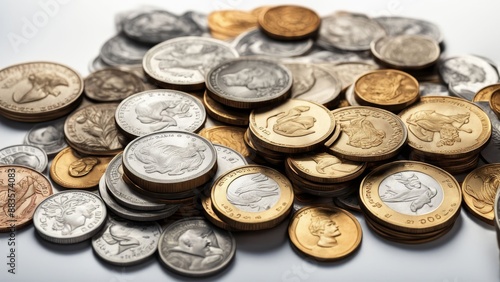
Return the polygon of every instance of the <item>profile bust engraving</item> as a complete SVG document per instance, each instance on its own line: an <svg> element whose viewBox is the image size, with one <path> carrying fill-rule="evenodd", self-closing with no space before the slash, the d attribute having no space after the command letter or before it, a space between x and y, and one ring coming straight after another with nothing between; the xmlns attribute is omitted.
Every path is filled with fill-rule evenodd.
<svg viewBox="0 0 500 282"><path fill-rule="evenodd" d="M316 245L323 248L329 248L334 247L338 244L336 237L341 236L341 233L338 226L334 220L333 220L332 216L321 213L317 213L311 215L311 221L309 227L309 232L313 235L318 237L319 239Z"/></svg>
<svg viewBox="0 0 500 282"><path fill-rule="evenodd" d="M79 228L85 225L86 221L94 216L94 211L98 208L90 202L90 199L76 195L69 197L65 195L58 198L56 198L52 201L40 207L43 209L43 215L56 220L50 228L55 231L60 231L61 235L70 235Z"/></svg>

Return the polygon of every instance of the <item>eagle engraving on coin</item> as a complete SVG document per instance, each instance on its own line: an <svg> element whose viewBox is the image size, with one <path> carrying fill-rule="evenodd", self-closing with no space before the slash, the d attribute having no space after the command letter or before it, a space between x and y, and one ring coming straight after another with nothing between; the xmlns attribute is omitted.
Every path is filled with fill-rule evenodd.
<svg viewBox="0 0 500 282"><path fill-rule="evenodd" d="M135 112L138 120L142 123L151 125L151 129L154 131L158 131L172 126L176 126L177 124L175 117L181 118L186 117L191 117L193 113L190 113L191 106L187 103L180 101L153 101L155 102L143 103L140 104L135 108Z"/></svg>
<svg viewBox="0 0 500 282"><path fill-rule="evenodd" d="M347 144L354 147L363 149L367 149L378 146L382 144L386 134L383 130L377 129L371 121L367 120L367 115L357 113L344 116L340 119L340 123L341 129L344 133L348 135L349 139Z"/></svg>
<svg viewBox="0 0 500 282"><path fill-rule="evenodd" d="M279 200L280 194L280 189L278 184L273 180L261 173L256 173L250 174L237 178L238 182L235 181L228 187L227 196L228 201L242 210L250 212L256 212L268 210Z"/></svg>
<svg viewBox="0 0 500 282"><path fill-rule="evenodd" d="M280 112L274 115L272 115L266 119L266 129L269 125L269 120L276 117L278 118L273 126L273 131L278 134L283 136L292 137L297 137L304 136L315 133L315 131L310 129L315 125L316 119L311 116L302 116L302 113L306 112L310 110L310 106L297 106L286 112Z"/></svg>
<svg viewBox="0 0 500 282"><path fill-rule="evenodd" d="M25 87L18 87L16 86L16 90L25 88L26 87L30 87L27 90L19 92L14 91L12 97L15 102L19 104L29 103L43 99L50 95L57 96L61 93L60 92L57 87L64 86L68 87L69 85L68 81L64 78L54 73L47 73L41 72L39 73L35 73L27 74L27 82L24 78L16 81L15 85L17 85L22 82L25 84Z"/></svg>
<svg viewBox="0 0 500 282"><path fill-rule="evenodd" d="M309 228L309 232L314 236L318 237L317 246L324 248L329 248L337 246L338 244L336 237L340 236L342 235L337 224L332 217L333 216L323 213L316 213L311 215L310 223Z"/></svg>

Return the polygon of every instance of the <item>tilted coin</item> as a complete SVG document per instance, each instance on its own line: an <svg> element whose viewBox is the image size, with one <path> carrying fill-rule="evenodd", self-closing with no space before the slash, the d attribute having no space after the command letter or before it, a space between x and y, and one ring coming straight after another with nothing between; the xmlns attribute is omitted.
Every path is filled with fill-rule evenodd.
<svg viewBox="0 0 500 282"><path fill-rule="evenodd" d="M473 215L486 222L493 225L494 223L494 206L495 196L500 186L500 164L491 164L482 166L477 168L468 174L462 184L462 189L463 199L467 208L471 211Z"/></svg>
<svg viewBox="0 0 500 282"><path fill-rule="evenodd" d="M450 96L450 94L448 90L448 87L442 84L435 83L429 82L419 82L419 89L420 95L421 97L428 96Z"/></svg>
<svg viewBox="0 0 500 282"><path fill-rule="evenodd" d="M290 5L280 5L271 7L260 13L258 20L259 26L263 32L269 36L269 37L281 40L299 40L316 36L320 27L321 20L318 14L312 10L306 7Z"/></svg>
<svg viewBox="0 0 500 282"><path fill-rule="evenodd" d="M291 242L299 251L317 260L326 261L337 260L345 257L353 253L360 245L362 238L362 231L361 226L356 218L348 212L340 208L325 206L318 206L316 207L305 207L296 212L290 222L288 229L288 234Z"/></svg>
<svg viewBox="0 0 500 282"><path fill-rule="evenodd" d="M345 62L336 64L326 63L322 63L316 64L321 67L333 75L340 80L342 87L343 92L351 85L355 82L358 77L370 71L380 68L376 65L362 62Z"/></svg>
<svg viewBox="0 0 500 282"><path fill-rule="evenodd" d="M202 195L200 200L201 202L203 215L204 215L206 219L216 226L227 231L238 231L220 219L217 215L213 210L212 203L211 199L209 195Z"/></svg>
<svg viewBox="0 0 500 282"><path fill-rule="evenodd" d="M214 11L209 14L207 20L209 28L213 36L214 34L214 32L221 35L221 37L214 36L216 38L221 39L226 39L235 37L244 32L250 29L257 27L257 17L251 13L243 11L237 10L221 10L217 11Z"/></svg>
<svg viewBox="0 0 500 282"><path fill-rule="evenodd" d="M91 73L84 81L85 85L84 89L86 96L93 100L101 102L119 102L127 97L144 90L144 86L140 78L132 73L116 69L108 68Z"/></svg>
<svg viewBox="0 0 500 282"><path fill-rule="evenodd" d="M53 195L42 201L35 211L33 219L35 228L40 236L44 239L51 242L59 244L72 244L84 241L89 239L98 232L105 225L107 216L106 206L100 197L91 192L76 190L71 191L63 191Z"/></svg>
<svg viewBox="0 0 500 282"><path fill-rule="evenodd" d="M500 117L500 91L496 90L491 96L489 101L490 107L495 113L499 119Z"/></svg>
<svg viewBox="0 0 500 282"><path fill-rule="evenodd" d="M35 170L42 173L46 170L48 162L47 154L43 150L36 146L28 145L13 145L15 146L10 146L0 149L0 164L11 165L18 165L27 167Z"/></svg>
<svg viewBox="0 0 500 282"><path fill-rule="evenodd" d="M54 121L35 125L26 135L23 143L27 145L37 146L38 147L45 151L48 156L52 156L56 154L63 149L69 145L65 142L64 133L64 119Z"/></svg>
<svg viewBox="0 0 500 282"><path fill-rule="evenodd" d="M97 186L101 177L105 172L109 162L111 161L112 157L90 156L81 155L69 147L64 149L53 158L50 169L50 176L53 181L65 188L84 189L93 188Z"/></svg>
<svg viewBox="0 0 500 282"><path fill-rule="evenodd" d="M205 90L203 97L203 105L204 105L208 115L215 120L228 124L239 126L248 126L250 110L245 110L234 108L229 107L222 104L216 101L208 95Z"/></svg>
<svg viewBox="0 0 500 282"><path fill-rule="evenodd" d="M173 90L161 89L163 90L148 90L129 97L121 102L116 109L115 117L116 123L121 130L132 139L141 136L158 131L169 130L182 130L190 132L196 132L204 125L206 118L206 112L204 107L198 99L184 92Z"/></svg>
<svg viewBox="0 0 500 282"><path fill-rule="evenodd" d="M352 193L334 198L334 203L341 208L346 209L352 211L361 212L361 209L359 205L359 192L358 194L356 190L355 193Z"/></svg>
<svg viewBox="0 0 500 282"><path fill-rule="evenodd" d="M246 129L237 127L229 126L217 126L213 127L208 127L200 131L199 135L210 140L213 144L217 144L221 145L226 146L235 150L241 154L245 157L249 157L249 153L244 143L243 137L245 133Z"/></svg>
<svg viewBox="0 0 500 282"><path fill-rule="evenodd" d="M189 90L202 90L205 86L205 75L207 71L219 63L229 59L238 57L236 50L220 40L192 36L190 37L182 37L169 40L157 45L149 50L144 57L143 66L145 73L159 85L170 88Z"/></svg>
<svg viewBox="0 0 500 282"><path fill-rule="evenodd" d="M7 118L20 121L37 122L45 121L55 119L66 114L76 106L83 91L83 80L77 72L70 68L59 63L47 62L30 62L9 66L0 71L0 114Z"/></svg>
<svg viewBox="0 0 500 282"><path fill-rule="evenodd" d="M117 129L114 117L118 104L109 104L97 104L88 106L80 109L74 112L65 120L64 131L68 144L76 150L85 154L106 155L114 155L123 149L124 137Z"/></svg>
<svg viewBox="0 0 500 282"><path fill-rule="evenodd" d="M410 35L422 35L431 38L438 43L442 42L443 38L442 34L438 26L433 23L420 19L409 18L405 17L393 16L380 16L373 19L383 26L389 36Z"/></svg>
<svg viewBox="0 0 500 282"><path fill-rule="evenodd" d="M268 60L248 58L226 60L208 71L206 78L207 94L217 101L221 103L232 107L246 109L278 104L289 97L293 81L292 74L285 66L276 62Z"/></svg>
<svg viewBox="0 0 500 282"><path fill-rule="evenodd" d="M493 93L497 90L500 90L500 83L495 83L497 84L492 84L484 87L478 91L477 92L473 98L472 102L484 101L489 102Z"/></svg>
<svg viewBox="0 0 500 282"><path fill-rule="evenodd" d="M149 46L142 44L130 39L122 34L118 34L107 41L105 43L102 47L100 53L100 57L104 63L110 66L128 65L141 64L144 56L148 50Z"/></svg>
<svg viewBox="0 0 500 282"><path fill-rule="evenodd" d="M319 147L329 138L334 131L335 127L335 119L329 110L323 106L308 101L291 99L286 102L274 108L265 108L255 109L250 116L250 123L249 128L252 135L258 140L260 145L274 151L284 153L296 153L307 152Z"/></svg>
<svg viewBox="0 0 500 282"><path fill-rule="evenodd" d="M31 223L36 207L46 198L53 194L53 190L50 181L42 174L29 168L15 165L0 165L0 186L2 191L0 195L2 203L2 209L0 215L0 232L13 232Z"/></svg>
<svg viewBox="0 0 500 282"><path fill-rule="evenodd" d="M157 249L159 240L162 230L159 224L155 222L143 223L126 220L109 215L105 227L97 234L92 239L92 248L97 255L105 261L115 265L124 266L128 266L138 264L153 256Z"/></svg>
<svg viewBox="0 0 500 282"><path fill-rule="evenodd" d="M102 59L100 55L99 55L89 62L88 66L88 70L89 72L93 72L110 67L110 65L106 64Z"/></svg>
<svg viewBox="0 0 500 282"><path fill-rule="evenodd" d="M354 91L354 84L351 84L346 90L345 94L346 100L347 103L351 106L361 106L356 100L356 99Z"/></svg>
<svg viewBox="0 0 500 282"><path fill-rule="evenodd" d="M488 163L500 163L500 154L497 153L500 149L500 119L498 119L495 113L491 109L488 102L476 102L474 103L483 110L489 118L491 123L491 137L489 141L481 151L481 155L484 160Z"/></svg>
<svg viewBox="0 0 500 282"><path fill-rule="evenodd" d="M200 217L193 217L179 220L166 227L161 236L158 247L161 262L170 270L182 275L196 277L203 277L215 274L221 271L229 265L235 254L236 248L236 241L230 232L222 230L212 225Z"/></svg>

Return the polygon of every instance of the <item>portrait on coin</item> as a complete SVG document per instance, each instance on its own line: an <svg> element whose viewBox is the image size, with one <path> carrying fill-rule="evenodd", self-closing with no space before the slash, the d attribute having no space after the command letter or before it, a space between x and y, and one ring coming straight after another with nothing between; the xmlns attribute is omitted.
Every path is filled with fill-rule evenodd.
<svg viewBox="0 0 500 282"><path fill-rule="evenodd" d="M105 242L110 245L116 245L117 247L115 255L118 255L129 249L134 248L140 246L140 242L139 239L134 237L132 233L135 231L134 227L130 227L125 224L111 224L107 230L103 233L102 237Z"/></svg>
<svg viewBox="0 0 500 282"><path fill-rule="evenodd" d="M272 92L283 90L288 83L289 79L281 69L262 66L263 67L249 66L234 72L222 74L221 79L222 84L227 87L246 87L249 91L246 92L242 91L238 91L232 95L242 97L264 97L274 93Z"/></svg>
<svg viewBox="0 0 500 282"><path fill-rule="evenodd" d="M41 160L35 155L25 152L19 152L11 155L0 157L0 164L7 164L20 165L35 169L36 169L40 166L41 162Z"/></svg>
<svg viewBox="0 0 500 282"><path fill-rule="evenodd" d="M85 225L87 220L94 217L94 212L97 208L88 198L80 197L76 195L69 196L63 195L59 199L55 199L51 202L45 205L41 206L42 210L42 214L49 218L53 219L53 222L50 228L55 231L60 231L61 235L72 235L73 232Z"/></svg>
<svg viewBox="0 0 500 282"><path fill-rule="evenodd" d="M309 226L309 232L313 235L319 238L317 242L317 246L324 248L334 247L338 244L336 237L341 236L341 233L337 224L334 220L332 216L327 214L321 213L312 214L311 219Z"/></svg>
<svg viewBox="0 0 500 282"><path fill-rule="evenodd" d="M29 133L28 138L29 144L37 145L42 147L47 146L60 145L64 143L63 122L59 125L50 125L45 127L41 127L33 130Z"/></svg>

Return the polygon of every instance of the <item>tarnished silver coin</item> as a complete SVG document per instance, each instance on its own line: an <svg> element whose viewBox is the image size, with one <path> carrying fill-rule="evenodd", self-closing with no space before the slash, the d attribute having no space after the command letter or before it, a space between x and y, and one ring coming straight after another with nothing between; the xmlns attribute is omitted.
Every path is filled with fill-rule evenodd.
<svg viewBox="0 0 500 282"><path fill-rule="evenodd" d="M345 93L345 97L350 106L360 106L360 104L356 101L355 97L354 88L354 84L351 84L347 89Z"/></svg>
<svg viewBox="0 0 500 282"><path fill-rule="evenodd" d="M448 89L445 85L436 83L428 82L419 82L419 87L420 95L421 97L430 96L450 96L449 90Z"/></svg>
<svg viewBox="0 0 500 282"><path fill-rule="evenodd" d="M228 60L212 68L207 74L207 93L210 97L219 102L232 107L248 109L263 106L269 106L285 100L290 96L293 80L291 71L281 64L270 60L246 58Z"/></svg>
<svg viewBox="0 0 500 282"><path fill-rule="evenodd" d="M253 29L239 35L231 44L241 56L254 56L285 57L293 57L300 56L308 52L313 47L313 40L311 39L296 41L280 41L269 38L258 29Z"/></svg>
<svg viewBox="0 0 500 282"><path fill-rule="evenodd" d="M155 222L142 223L123 219L109 215L105 227L97 234L92 239L92 246L95 253L105 261L115 265L124 266L128 266L138 264L153 256L157 249L160 236L162 232L161 226Z"/></svg>
<svg viewBox="0 0 500 282"><path fill-rule="evenodd" d="M482 109L488 116L491 122L491 137L489 141L480 153L483 159L488 163L500 163L500 121L496 114L491 109L488 102L480 101L478 102L473 102Z"/></svg>
<svg viewBox="0 0 500 282"><path fill-rule="evenodd" d="M117 215L125 219L144 222L145 221L153 221L167 218L173 214L179 209L180 205L169 205L165 208L161 210L143 211L131 209L125 207L116 202L114 198L109 194L108 189L106 185L105 176L103 175L99 182L99 193L102 199L106 205L108 209Z"/></svg>
<svg viewBox="0 0 500 282"><path fill-rule="evenodd" d="M191 132L197 132L204 125L206 118L206 113L205 108L199 99L189 94L180 91L163 89L161 90L148 90L129 97L121 102L116 110L115 119L118 126L128 137L134 138L158 131L169 130L181 130Z"/></svg>
<svg viewBox="0 0 500 282"><path fill-rule="evenodd" d="M100 57L103 61L105 63L111 66L126 65L141 64L144 56L150 47L146 45L141 44L134 41L121 34L119 34L107 40L102 47L100 53Z"/></svg>
<svg viewBox="0 0 500 282"><path fill-rule="evenodd" d="M338 12L327 17L323 17L320 29L320 35L318 40L323 47L323 45L330 46L343 50L355 51L370 50L370 43L374 40L387 34L386 33L383 27L375 21L365 15L346 12Z"/></svg>
<svg viewBox="0 0 500 282"><path fill-rule="evenodd" d="M106 64L102 59L100 55L97 56L89 62L88 66L88 70L89 72L93 72L106 68L110 67L110 65Z"/></svg>
<svg viewBox="0 0 500 282"><path fill-rule="evenodd" d="M91 73L84 81L84 91L87 97L98 102L119 102L133 94L140 92L144 90L144 86L140 78L135 75L135 74L121 70L112 68L107 68Z"/></svg>
<svg viewBox="0 0 500 282"><path fill-rule="evenodd" d="M236 50L223 41L207 38L191 36L189 37L182 37L169 40L155 46L148 51L144 57L143 66L146 75L152 79L159 85L170 88L182 90L202 90L205 86L205 74L213 67L219 63L229 59L238 57Z"/></svg>
<svg viewBox="0 0 500 282"><path fill-rule="evenodd" d="M145 197L137 192L126 183L124 181L122 177L123 176L122 159L122 154L120 153L111 160L106 169L105 178L106 187L110 193L119 204L127 208L145 211L158 210L169 208L166 204L157 203Z"/></svg>
<svg viewBox="0 0 500 282"><path fill-rule="evenodd" d="M48 162L48 158L46 152L40 148L36 146L28 145L13 145L0 149L0 164L15 165L19 165L28 167L42 173L46 170Z"/></svg>
<svg viewBox="0 0 500 282"><path fill-rule="evenodd" d="M375 70L379 68L378 66L373 64L362 62L345 62L336 64L326 63L316 64L321 67L333 75L338 78L342 85L342 90L345 90L351 85L355 82L358 77L370 71Z"/></svg>
<svg viewBox="0 0 500 282"><path fill-rule="evenodd" d="M342 208L358 212L362 211L360 207L359 202L358 193L350 193L350 194L339 196L334 198L333 201L336 205Z"/></svg>
<svg viewBox="0 0 500 282"><path fill-rule="evenodd" d="M60 119L55 121L37 124L27 133L24 139L24 144L29 145L36 146L40 148L45 151L48 156L52 156L56 154L60 151L68 146L65 141L64 134L64 123L65 119Z"/></svg>
<svg viewBox="0 0 500 282"><path fill-rule="evenodd" d="M411 35L422 35L431 38L435 41L439 43L443 40L441 31L435 24L424 20L404 17L394 16L380 16L373 19L383 26L386 31L388 36Z"/></svg>
<svg viewBox="0 0 500 282"><path fill-rule="evenodd" d="M158 249L161 261L168 269L182 275L194 277L203 277L215 274L223 270L231 261L235 255L236 245L235 239L230 232L217 228L201 217L190 218L182 219L173 223L164 230L160 238Z"/></svg>
<svg viewBox="0 0 500 282"><path fill-rule="evenodd" d="M81 242L91 238L94 235L104 226L107 216L106 206L100 197L94 193L80 190L70 190L60 192L49 197L40 203L36 209L33 218L34 226L40 236L44 239L48 241L60 244L71 244Z"/></svg>
<svg viewBox="0 0 500 282"><path fill-rule="evenodd" d="M439 65L439 73L444 82L448 84L450 92L459 97L472 101L477 91L488 85L496 83L499 81L499 76L498 72L494 66L484 59L476 56L468 55L452 57L443 60Z"/></svg>

